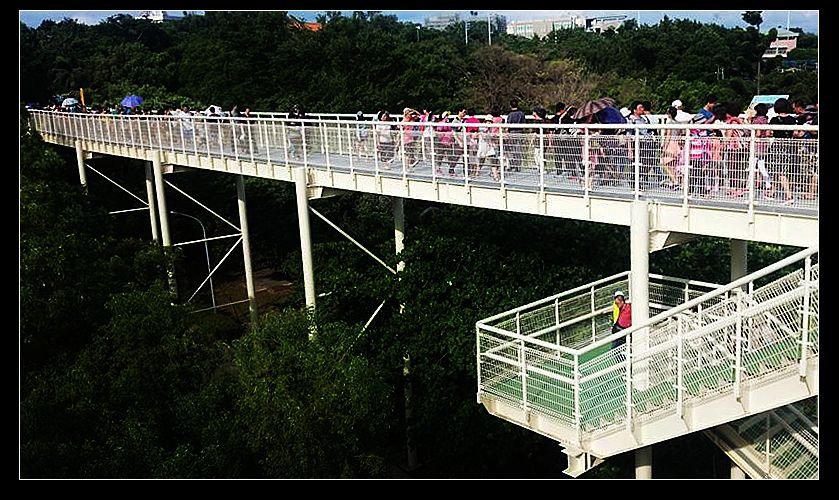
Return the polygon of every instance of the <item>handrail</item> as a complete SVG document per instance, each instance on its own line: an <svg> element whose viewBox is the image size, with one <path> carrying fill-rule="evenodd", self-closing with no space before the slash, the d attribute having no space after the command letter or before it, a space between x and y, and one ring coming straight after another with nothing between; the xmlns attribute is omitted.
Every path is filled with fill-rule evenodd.
<svg viewBox="0 0 839 500"><path fill-rule="evenodd" d="M620 338L629 336L636 331L650 326L663 320L681 313L713 298L767 275L772 273L819 252L819 246L817 245L798 252L769 266L738 279L726 285L652 317L647 320L604 338L577 350L574 354L583 354Z"/></svg>

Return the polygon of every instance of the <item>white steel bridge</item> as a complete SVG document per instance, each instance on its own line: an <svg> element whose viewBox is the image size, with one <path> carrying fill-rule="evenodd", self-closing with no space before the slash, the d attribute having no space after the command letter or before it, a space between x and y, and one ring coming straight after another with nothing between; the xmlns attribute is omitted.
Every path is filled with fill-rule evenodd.
<svg viewBox="0 0 839 500"><path fill-rule="evenodd" d="M76 148L81 182L86 183L85 156L95 153L147 160L148 205L155 239L157 211L164 246L169 244L164 175L185 167L236 174L240 209L239 241L243 246L252 317L256 319L248 244L243 175L296 183L307 307L316 304L308 216L308 200L351 190L393 197L397 253L401 251L404 226L402 200L406 198L629 226L631 270L476 322L477 399L493 414L557 440L569 456L568 473L576 477L615 453L636 450L636 477L651 477L651 444L701 429L732 458L732 477L818 477L818 345L818 148L818 139L766 137L766 130L818 136L818 126L691 125L567 125L388 122L355 121L354 115L326 115L294 120L264 113L256 118L185 116L120 116L32 111L30 124L47 142ZM688 240L698 234L731 239L731 284L721 285L649 274L649 253ZM746 268L747 241L797 246L806 249L751 275ZM613 290L628 290L633 307L633 327L616 334L610 333Z"/></svg>

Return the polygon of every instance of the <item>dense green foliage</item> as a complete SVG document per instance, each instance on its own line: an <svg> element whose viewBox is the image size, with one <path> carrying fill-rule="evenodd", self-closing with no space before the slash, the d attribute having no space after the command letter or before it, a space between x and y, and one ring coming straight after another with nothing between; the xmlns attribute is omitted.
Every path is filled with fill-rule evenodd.
<svg viewBox="0 0 839 500"><path fill-rule="evenodd" d="M519 98L527 109L538 104L549 106L559 100L572 103L608 94L625 104L634 99L650 100L655 110L662 113L673 99L680 98L688 109L697 109L710 92L745 105L757 91L757 63L774 36L774 30L762 35L754 26L733 28L665 18L654 26L638 26L631 19L619 32L591 33L580 30L560 30L543 39L527 39L499 33L488 48L485 24L474 22L470 44L464 45L462 24L441 31L426 29L374 12L357 12L348 17L333 12L321 17L322 29L314 32L297 27L284 12L209 12L177 22L157 24L119 14L91 27L68 19L61 22L46 21L34 29L21 24L21 100L45 102L53 94L72 95L83 86L88 104L114 104L130 92L145 96L148 109L185 104L195 107L216 104L228 109L236 104L258 110L287 110L295 101L312 111L346 112L428 107L438 111L464 104L485 112L496 106L504 111L511 96ZM811 102L818 98L817 75L809 72L781 73L780 59L761 62L760 93L788 93ZM815 49L818 40L814 35L802 34L799 42L802 49ZM753 15L744 16L744 24L755 24Z"/></svg>
<svg viewBox="0 0 839 500"><path fill-rule="evenodd" d="M203 249L194 246L170 256L148 242L148 220L144 214L109 216L107 211L124 207L125 194L91 175L87 196L79 187L73 152L47 146L22 123L20 202L21 334L21 475L25 477L387 477L403 474L407 424L422 467L410 474L422 477L560 477L566 460L555 442L491 416L475 401L475 320L628 268L628 228L406 200L405 271L396 278L321 221L312 217L318 300L317 334L311 342L303 304L294 188L289 184L251 178L246 183L254 268L271 268L295 285L291 307L261 315L259 325L242 327L223 313L197 313L166 290L167 259L176 258L179 288L192 289L201 280ZM710 91L725 99L749 99L754 92L753 69L771 34L666 19L655 26L628 26L619 33L558 32L544 41L498 36L488 48L478 28L467 47L457 26L440 32L421 29L378 14L326 15L320 32L299 31L282 12L211 12L175 23L155 24L118 15L96 26L48 22L33 30L21 25L21 100L36 101L84 87L89 103L113 103L129 92L145 95L149 106L214 104L276 111L301 101L308 110L345 112L427 105L438 110L464 104L487 110L517 96L528 106L609 94L621 100L647 97L659 110L677 96L694 109ZM353 193L316 201L316 208L394 267L392 205L386 197ZM717 282L728 282L728 242L702 238L651 255L650 271ZM728 475L721 452L694 434L656 447L656 477ZM194 171L170 178L230 221L238 219L232 177ZM814 73L776 73L771 62L763 67L761 93L782 92L812 100L818 93ZM142 163L97 157L91 161L144 196ZM748 267L755 269L779 259L791 250L752 243ZM614 458L590 474L603 477L630 477L631 454ZM184 240L198 236L195 222L174 215L171 230ZM189 201L174 194L168 198L170 210L196 214ZM206 216L208 235L225 234L225 223ZM238 250L221 270L241 273ZM412 422L404 420L405 393L410 386ZM813 50L818 39L802 34L801 50ZM217 263L228 247L211 245L212 260ZM718 65L725 65L727 80L715 80ZM384 300L384 305L367 329L361 328ZM411 373L403 374L404 357L411 358Z"/></svg>

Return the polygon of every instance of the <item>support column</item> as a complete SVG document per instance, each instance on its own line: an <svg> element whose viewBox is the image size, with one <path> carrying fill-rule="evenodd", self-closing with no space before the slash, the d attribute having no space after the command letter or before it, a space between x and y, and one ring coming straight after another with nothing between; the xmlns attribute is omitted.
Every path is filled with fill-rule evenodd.
<svg viewBox="0 0 839 500"><path fill-rule="evenodd" d="M400 197L393 197L394 226L395 244L395 249L397 257L404 249L404 199ZM404 270L404 261L400 260L397 265L396 270L400 272Z"/></svg>
<svg viewBox="0 0 839 500"><path fill-rule="evenodd" d="M647 201L633 201L632 206L630 233L631 245L630 251L631 263L630 298L632 306L632 325L646 321L649 317L649 214Z"/></svg>
<svg viewBox="0 0 839 500"><path fill-rule="evenodd" d="M730 479L745 479L745 473L735 462L731 461L730 475Z"/></svg>
<svg viewBox="0 0 839 500"><path fill-rule="evenodd" d="M731 256L730 261L730 278L732 282L748 274L747 267L747 250L748 242L744 240L730 239L730 252Z"/></svg>
<svg viewBox="0 0 839 500"><path fill-rule="evenodd" d="M242 245L249 309L251 325L256 325L258 318L253 275L251 261L248 224L247 219L244 178L241 174L237 176L237 191L239 215L240 224L242 239Z"/></svg>
<svg viewBox="0 0 839 500"><path fill-rule="evenodd" d="M647 446L635 450L635 479L652 479L652 446Z"/></svg>
<svg viewBox="0 0 839 500"><path fill-rule="evenodd" d="M637 200L632 203L630 234L630 250L631 268L629 294L632 310L632 326L637 325L649 320L649 213L647 201ZM650 367L648 361L633 361L639 355L643 355L648 349L648 329L640 329L631 334L632 378L631 384L641 390L646 389L650 378L649 371Z"/></svg>
<svg viewBox="0 0 839 500"><path fill-rule="evenodd" d="M82 148L82 144L80 140L76 140L75 143L76 155L79 173L80 183L83 188L85 193L87 193L88 186L86 176L85 166L84 159L84 151Z"/></svg>
<svg viewBox="0 0 839 500"><path fill-rule="evenodd" d="M416 469L418 463L417 456L417 452L413 442L413 414L412 391L411 363L410 354L406 352L403 356L404 399L404 411L406 432L407 469L412 470ZM400 197L393 197L394 228L395 248L396 255L399 256L404 249L404 234L405 230L404 215L404 199ZM396 264L397 275L404 270L405 264L402 259ZM401 315L404 309L404 304L400 304L399 311Z"/></svg>
<svg viewBox="0 0 839 500"><path fill-rule="evenodd" d="M157 198L157 205L159 217L162 243L167 260L167 271L170 291L176 299L178 295L177 284L175 277L174 265L169 250L172 245L169 228L168 219L168 210L165 197L162 163L159 150L152 151L152 167L154 175L154 181Z"/></svg>
<svg viewBox="0 0 839 500"><path fill-rule="evenodd" d="M146 162L145 168L147 195L151 228L153 241L158 242L159 240L159 235L157 217L155 198L155 187L153 167L152 163Z"/></svg>
<svg viewBox="0 0 839 500"><path fill-rule="evenodd" d="M165 196L162 163L159 150L152 151L152 159L154 175L154 181L157 197L157 201L162 241L163 247L171 247L171 242L168 219L168 211Z"/></svg>
<svg viewBox="0 0 839 500"><path fill-rule="evenodd" d="M307 173L305 167L298 167L294 169L298 216L299 233L300 237L306 305L310 312L313 312L315 307L315 289L312 254L307 189Z"/></svg>

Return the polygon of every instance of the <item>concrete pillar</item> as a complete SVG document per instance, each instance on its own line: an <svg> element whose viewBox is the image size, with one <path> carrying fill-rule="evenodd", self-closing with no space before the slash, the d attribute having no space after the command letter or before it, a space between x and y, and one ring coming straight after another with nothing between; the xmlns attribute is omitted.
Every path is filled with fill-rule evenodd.
<svg viewBox="0 0 839 500"><path fill-rule="evenodd" d="M242 245L246 282L249 305L250 320L252 325L256 325L258 318L253 275L251 262L248 225L247 218L244 179L243 175L237 175L237 191L239 215L240 225L242 237Z"/></svg>
<svg viewBox="0 0 839 500"><path fill-rule="evenodd" d="M632 205L630 235L631 278L630 282L629 299L632 304L632 325L646 321L649 317L649 218L648 203L644 201L633 201Z"/></svg>
<svg viewBox="0 0 839 500"><path fill-rule="evenodd" d="M298 216L299 234L300 236L306 306L313 312L315 305L315 289L312 254L307 188L307 173L305 167L298 167L294 169Z"/></svg>
<svg viewBox="0 0 839 500"><path fill-rule="evenodd" d="M75 143L76 155L79 173L80 183L86 194L88 187L86 176L84 157L84 151L82 148L82 144L80 140L76 140Z"/></svg>
<svg viewBox="0 0 839 500"><path fill-rule="evenodd" d="M747 250L748 242L744 240L731 239L730 242L730 252L731 256L730 261L730 279L733 281L748 274L747 267Z"/></svg>
<svg viewBox="0 0 839 500"><path fill-rule="evenodd" d="M652 446L647 446L635 450L635 479L652 479Z"/></svg>
<svg viewBox="0 0 839 500"><path fill-rule="evenodd" d="M155 188L153 166L151 162L146 162L145 168L147 195L151 228L153 241L158 242L159 240L159 236L155 197Z"/></svg>
<svg viewBox="0 0 839 500"><path fill-rule="evenodd" d="M165 197L162 163L159 150L152 151L152 161L156 192L162 242L164 250L172 246L168 221L168 210ZM177 282L175 278L175 271L171 258L167 258L167 271L170 291L176 299L178 295Z"/></svg>
<svg viewBox="0 0 839 500"><path fill-rule="evenodd" d="M730 479L745 479L745 473L736 463L732 461L730 471Z"/></svg>
<svg viewBox="0 0 839 500"><path fill-rule="evenodd" d="M404 249L404 199L400 197L392 197L393 202L395 246L396 255L399 255ZM404 270L404 261L400 260L397 265L396 272L400 272Z"/></svg>
<svg viewBox="0 0 839 500"><path fill-rule="evenodd" d="M171 247L171 241L168 220L168 211L165 196L162 163L159 150L152 151L152 159L154 175L154 181L157 197L157 201L162 241L163 247Z"/></svg>
<svg viewBox="0 0 839 500"><path fill-rule="evenodd" d="M631 203L630 250L631 268L629 294L632 310L632 326L637 325L649 320L649 214L647 201L637 200ZM632 363L632 383L636 388L643 390L647 388L649 379L648 371L650 367L648 361L638 361ZM648 332L645 328L631 334L631 354L633 358L644 353L648 350Z"/></svg>

